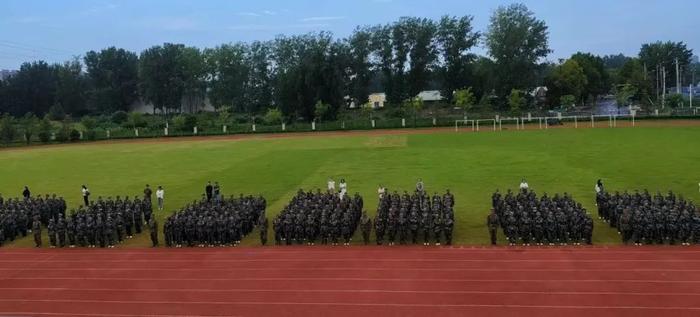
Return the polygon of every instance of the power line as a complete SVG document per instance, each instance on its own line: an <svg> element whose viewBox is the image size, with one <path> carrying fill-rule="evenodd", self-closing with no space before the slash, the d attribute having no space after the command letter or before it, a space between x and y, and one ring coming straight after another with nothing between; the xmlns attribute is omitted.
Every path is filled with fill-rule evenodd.
<svg viewBox="0 0 700 317"><path fill-rule="evenodd" d="M44 51L53 52L54 54L73 55L79 55L74 52L65 50L48 47L29 44L25 44L17 42L6 40L0 40L0 45L2 45L10 47L14 47L18 49L21 49L35 51Z"/></svg>

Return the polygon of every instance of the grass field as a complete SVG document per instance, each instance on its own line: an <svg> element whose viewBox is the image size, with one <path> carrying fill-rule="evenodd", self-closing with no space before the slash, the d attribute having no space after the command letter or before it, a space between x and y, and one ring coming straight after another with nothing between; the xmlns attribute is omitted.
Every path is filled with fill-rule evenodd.
<svg viewBox="0 0 700 317"><path fill-rule="evenodd" d="M643 189L667 191L671 189L695 201L700 201L697 184L700 179L700 127L621 128L619 129L562 129L468 133L441 132L437 133L382 135L352 135L316 137L264 138L168 142L97 144L6 150L0 151L0 192L5 197L19 197L23 185L28 184L34 194L57 193L67 198L69 209L81 203L80 184L88 184L94 196L136 195L141 193L145 184L165 186L168 213L189 201L199 198L208 180L220 181L224 195L243 193L262 194L268 199L268 216L274 216L299 188L312 189L323 187L328 177L346 178L351 193L358 191L363 195L368 213L375 214L377 201L376 190L379 183L393 190L412 189L417 178L422 177L429 192L451 189L456 197L455 244L486 244L488 239L484 223L489 208L491 195L495 189L516 188L521 178L526 177L532 189L540 193L570 192L595 216L593 187L596 179L602 178L609 190ZM594 243L619 243L617 233L596 221ZM148 246L147 234L126 242L124 246ZM32 246L29 237L16 242L10 246ZM244 244L258 244L255 234L246 238ZM159 213L160 225L167 213Z"/></svg>

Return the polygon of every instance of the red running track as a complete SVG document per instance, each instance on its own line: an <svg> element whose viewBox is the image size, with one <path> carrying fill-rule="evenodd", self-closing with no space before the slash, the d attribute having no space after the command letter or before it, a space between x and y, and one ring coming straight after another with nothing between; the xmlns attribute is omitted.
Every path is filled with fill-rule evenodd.
<svg viewBox="0 0 700 317"><path fill-rule="evenodd" d="M162 249L71 250L0 249L0 316L365 316L592 316L700 316L700 247L496 248L464 247L442 248L396 247L271 247L270 248Z"/></svg>

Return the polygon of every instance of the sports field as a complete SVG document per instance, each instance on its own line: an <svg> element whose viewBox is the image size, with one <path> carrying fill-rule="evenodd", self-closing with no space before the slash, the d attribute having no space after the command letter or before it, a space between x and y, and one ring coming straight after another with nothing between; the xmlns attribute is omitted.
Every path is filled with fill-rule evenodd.
<svg viewBox="0 0 700 317"><path fill-rule="evenodd" d="M394 133L390 131L286 137L255 136L243 138L120 142L10 149L0 151L0 192L5 198L20 196L23 184L29 185L33 194L56 193L65 197L71 209L81 203L80 184L88 184L95 200L99 196L140 195L146 183L165 187L167 213L158 213L161 226L165 216L189 201L200 198L207 181L219 181L223 194L262 194L268 201L267 217L275 215L299 188L312 189L325 186L326 178L347 179L350 193L359 192L364 197L366 210L373 216L377 202L376 190L380 183L390 190L412 190L418 177L423 179L429 192L451 190L456 198L454 243L459 244L486 244L488 239L485 222L493 190L515 189L523 176L538 193L569 192L595 215L593 186L596 180L601 177L609 191L643 189L666 191L670 189L694 201L700 201L698 186L700 179L700 126L638 127L632 128L560 129L492 132L469 132L410 130ZM620 243L617 233L596 221L594 244ZM148 246L149 242L146 234L127 242L124 246ZM258 245L257 233L245 238L244 245ZM32 246L31 236L9 246Z"/></svg>

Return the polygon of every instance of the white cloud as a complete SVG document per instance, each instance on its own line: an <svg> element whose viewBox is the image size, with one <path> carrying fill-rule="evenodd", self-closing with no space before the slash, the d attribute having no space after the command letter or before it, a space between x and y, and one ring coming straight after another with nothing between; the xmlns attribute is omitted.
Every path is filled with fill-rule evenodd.
<svg viewBox="0 0 700 317"><path fill-rule="evenodd" d="M265 13L263 14L270 15L277 15L277 12L269 10L265 10L261 12Z"/></svg>
<svg viewBox="0 0 700 317"><path fill-rule="evenodd" d="M85 15L94 15L113 10L119 7L118 6L118 5L114 3L105 3L101 4L95 5L84 10L80 12L80 14Z"/></svg>
<svg viewBox="0 0 700 317"><path fill-rule="evenodd" d="M346 18L343 16L318 16L316 17L311 17L300 19L299 21L305 22L322 21L326 21L341 20Z"/></svg>
<svg viewBox="0 0 700 317"><path fill-rule="evenodd" d="M258 17L262 16L260 14L252 12L239 12L241 13L236 13L236 15L243 16Z"/></svg>
<svg viewBox="0 0 700 317"><path fill-rule="evenodd" d="M301 23L297 24L276 25L262 24L247 24L230 26L226 29L233 31L282 31L290 29L313 29L327 27L331 25L327 23Z"/></svg>

